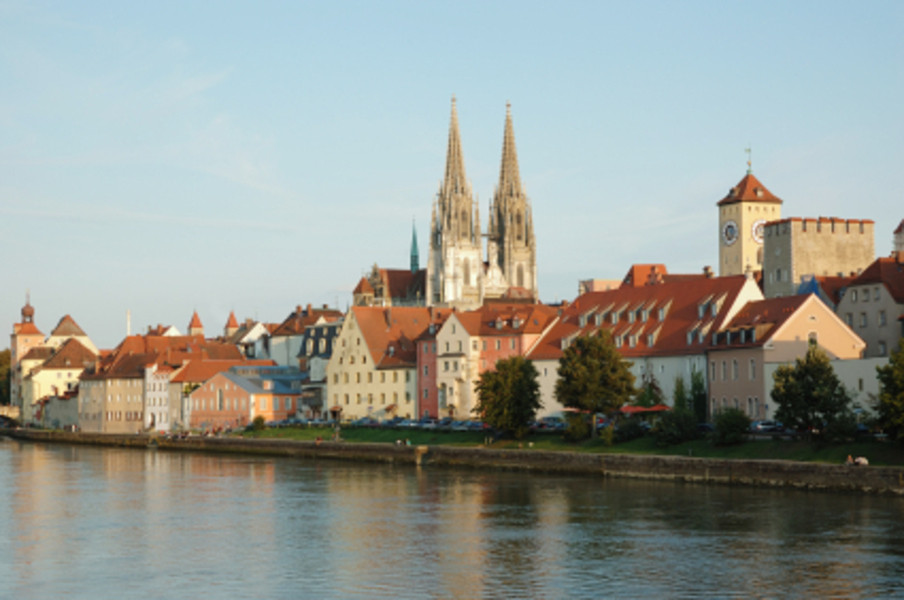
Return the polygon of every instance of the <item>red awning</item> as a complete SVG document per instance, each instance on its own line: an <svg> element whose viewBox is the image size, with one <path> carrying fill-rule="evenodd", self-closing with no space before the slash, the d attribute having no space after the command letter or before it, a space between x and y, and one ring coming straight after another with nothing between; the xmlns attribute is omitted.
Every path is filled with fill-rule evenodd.
<svg viewBox="0 0 904 600"><path fill-rule="evenodd" d="M661 412L670 410L669 406L662 404L658 404L650 407L628 405L624 406L620 409L622 413L628 415L651 412Z"/></svg>
<svg viewBox="0 0 904 600"><path fill-rule="evenodd" d="M331 408L330 407L330 412L340 412L343 410L341 406L337 405L336 405Z"/></svg>

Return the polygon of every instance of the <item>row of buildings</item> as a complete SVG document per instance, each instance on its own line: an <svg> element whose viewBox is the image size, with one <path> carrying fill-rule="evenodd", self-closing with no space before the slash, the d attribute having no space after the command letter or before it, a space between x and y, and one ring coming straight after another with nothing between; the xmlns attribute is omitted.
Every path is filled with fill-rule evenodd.
<svg viewBox="0 0 904 600"><path fill-rule="evenodd" d="M576 299L553 305L540 303L531 206L520 179L510 107L506 111L500 176L490 204L486 233L481 226L479 208L466 175L456 105L453 99L444 177L433 203L427 268L420 269L417 239L413 231L409 268L372 268L356 285L349 310L297 306L282 323L239 322L232 313L220 334L206 337L200 318L194 313L186 334L159 325L140 335L129 335L113 350L99 350L68 314L46 337L34 323L34 309L27 300L11 338L11 396L24 421L104 432L168 431L242 426L257 417L275 421L290 417L343 419L435 416L472 417L478 376L504 358L523 355L535 363L540 379L544 415L562 411L554 396L558 359L576 337L608 331L639 382L656 382L669 402L679 379L688 384L694 371L706 375L710 413L735 406L756 420L771 417L772 373L817 344L832 358L834 368L864 411L877 391L875 367L885 362L904 334L904 221L894 233L894 249L890 256L876 258L872 220L782 217L783 201L763 186L750 170L718 203L719 275L708 268L693 274L670 274L664 264L634 264L620 281L581 281Z"/></svg>

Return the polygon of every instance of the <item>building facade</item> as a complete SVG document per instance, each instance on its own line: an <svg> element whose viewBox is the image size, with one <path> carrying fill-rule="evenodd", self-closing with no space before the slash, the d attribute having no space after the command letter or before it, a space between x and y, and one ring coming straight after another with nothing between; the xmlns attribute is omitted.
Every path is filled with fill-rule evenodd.
<svg viewBox="0 0 904 600"><path fill-rule="evenodd" d="M718 272L720 276L736 275L761 270L764 263L764 232L766 223L779 219L781 215L782 200L771 193L748 169L747 173L737 185L733 187L725 197L717 203L719 211L719 263Z"/></svg>

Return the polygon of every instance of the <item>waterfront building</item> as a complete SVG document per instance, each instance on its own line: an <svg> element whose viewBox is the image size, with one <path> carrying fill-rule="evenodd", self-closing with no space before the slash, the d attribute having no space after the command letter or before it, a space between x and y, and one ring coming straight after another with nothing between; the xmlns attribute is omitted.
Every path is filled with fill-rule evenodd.
<svg viewBox="0 0 904 600"><path fill-rule="evenodd" d="M815 295L798 295L749 302L710 337L707 349L710 415L727 407L740 409L752 419L770 419L775 409L771 401L771 392L774 382L772 375L777 367L784 364L793 365L795 360L804 356L811 344L816 344L834 361L860 360L865 343ZM847 377L854 377L853 372L845 371Z"/></svg>
<svg viewBox="0 0 904 600"><path fill-rule="evenodd" d="M22 422L27 423L34 422L47 426L53 425L46 420L46 411L42 410L49 398L63 398L69 392L77 392L80 374L95 362L97 354L82 344L78 338L72 337L57 347L48 346L35 347L24 357L22 366L27 372L21 384L22 402Z"/></svg>
<svg viewBox="0 0 904 600"><path fill-rule="evenodd" d="M244 360L236 346L212 340L205 340L201 335L189 336L168 336L151 334L127 336L115 349L102 356L81 374L79 389L79 426L84 431L111 433L136 433L150 428L167 430L186 426L179 408L178 395L180 386L169 383L165 387L166 407L156 403L164 401L164 390L160 388L164 379L174 376L178 369L195 360L232 361ZM155 402L151 411L148 405L149 398Z"/></svg>
<svg viewBox="0 0 904 600"><path fill-rule="evenodd" d="M341 320L343 316L342 312L330 308L325 305L320 308L314 308L309 304L305 307L299 306L280 323L264 341L263 354L255 351L255 357L273 359L279 366L298 366L298 358L302 351L306 326Z"/></svg>
<svg viewBox="0 0 904 600"><path fill-rule="evenodd" d="M325 417L327 398L326 392L327 382L326 369L332 354L343 323L344 318L339 320L316 323L305 328L302 350L298 357L299 367L308 376L302 382L302 402L313 417Z"/></svg>
<svg viewBox="0 0 904 600"><path fill-rule="evenodd" d="M442 325L436 335L435 371L435 382L438 414L467 419L475 416L473 410L477 403L476 386L482 373L488 370L494 370L497 362L514 356L524 356L534 344L557 319L557 308L541 304L487 301L482 307L469 311L455 311Z"/></svg>
<svg viewBox="0 0 904 600"><path fill-rule="evenodd" d="M242 428L259 416L269 423L280 421L298 416L309 418L313 416L311 409L301 404L302 384L305 374L296 367L242 365L216 374L191 393L189 399L191 406L191 429L208 430Z"/></svg>
<svg viewBox="0 0 904 600"><path fill-rule="evenodd" d="M538 296L535 241L531 207L521 182L513 129L510 106L507 106L500 177L490 206L487 236L486 262L483 257L483 245L478 203L466 175L455 99L453 99L444 177L432 207L428 262L426 272L426 296L428 304L468 309L480 306L486 298L502 298L512 286L524 290L523 295L535 300Z"/></svg>
<svg viewBox="0 0 904 600"><path fill-rule="evenodd" d="M330 413L333 418L352 419L361 417L388 418L394 416L414 417L419 414L417 394L417 377L415 371L417 364L417 341L431 325L436 326L448 316L450 310L421 307L369 307L357 306L350 309L343 322L326 369L327 395Z"/></svg>
<svg viewBox="0 0 904 600"><path fill-rule="evenodd" d="M680 376L688 388L694 371L706 372L706 352L712 334L718 331L750 301L763 299L762 292L751 275L737 275L714 278L710 272L698 275L667 275L661 266L631 270L620 287L612 290L582 294L561 309L559 317L526 354L538 370L544 415L560 413L564 408L555 398L555 384L558 377L558 365L564 351L577 337L597 334L601 330L608 330L617 349L628 362L638 384L644 380L654 380L662 390L666 404L672 402L676 379Z"/></svg>
<svg viewBox="0 0 904 600"><path fill-rule="evenodd" d="M770 222L765 225L765 257L762 264L764 294L767 299L796 294L804 279L816 276L827 277L845 277L856 276L872 262L875 256L874 237L874 222L870 220L827 218L803 218L793 217Z"/></svg>
<svg viewBox="0 0 904 600"><path fill-rule="evenodd" d="M893 252L891 256L877 258L858 276L850 282L837 307L837 313L849 327L855 331L866 342L865 357L886 357L897 350L904 333L904 252Z"/></svg>
<svg viewBox="0 0 904 600"><path fill-rule="evenodd" d="M10 342L10 403L14 406L19 408L21 417L22 400L21 387L22 379L29 372L23 364L23 360L33 348L41 346L45 336L34 323L35 308L30 304L30 298L26 297L26 304L21 308L21 321L13 324L13 329ZM48 353L41 360L48 358Z"/></svg>

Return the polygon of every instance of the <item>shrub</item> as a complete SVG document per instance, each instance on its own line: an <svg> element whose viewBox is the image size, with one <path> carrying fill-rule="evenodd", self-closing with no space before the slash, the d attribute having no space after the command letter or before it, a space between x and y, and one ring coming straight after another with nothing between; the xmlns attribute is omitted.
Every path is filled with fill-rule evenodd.
<svg viewBox="0 0 904 600"><path fill-rule="evenodd" d="M677 444L698 438L698 433L695 415L690 410L678 410L664 412L653 431L658 446L665 446Z"/></svg>
<svg viewBox="0 0 904 600"><path fill-rule="evenodd" d="M647 430L640 418L632 417L621 422L615 432L615 439L618 443L630 441L642 437Z"/></svg>
<svg viewBox="0 0 904 600"><path fill-rule="evenodd" d="M591 426L587 417L581 413L570 413L567 418L567 425L565 430L564 437L567 441L580 441L589 438L591 434Z"/></svg>
<svg viewBox="0 0 904 600"><path fill-rule="evenodd" d="M715 415L714 426L713 440L716 445L728 445L740 443L744 440L750 428L751 422L750 418L741 410L733 408L724 408Z"/></svg>
<svg viewBox="0 0 904 600"><path fill-rule="evenodd" d="M615 430L614 424L610 423L605 427L601 429L600 434L600 439L606 447L612 446L614 442Z"/></svg>
<svg viewBox="0 0 904 600"><path fill-rule="evenodd" d="M256 431L260 431L266 429L266 424L265 419L262 415L258 415L253 419L252 424L252 430Z"/></svg>

